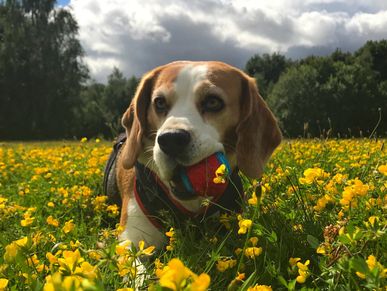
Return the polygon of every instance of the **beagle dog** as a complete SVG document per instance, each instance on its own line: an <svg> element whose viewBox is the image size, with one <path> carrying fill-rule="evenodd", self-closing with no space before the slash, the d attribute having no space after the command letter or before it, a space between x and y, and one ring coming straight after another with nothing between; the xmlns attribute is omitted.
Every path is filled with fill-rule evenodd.
<svg viewBox="0 0 387 291"><path fill-rule="evenodd" d="M143 76L132 102L122 118L122 124L126 131L126 138L122 142L113 165L114 171L113 175L121 198L121 213L120 224L124 229L120 236L120 240L128 240L137 245L140 240L144 240L147 244L161 247L165 242L165 236L159 227L162 220L158 217L158 212L177 217L192 216L199 213L204 214L208 207L204 202L208 198L200 196L185 195L176 172L179 168L195 164L216 152L221 152L226 156L235 179L239 179L238 170L250 178L260 178L266 162L274 150L281 142L281 134L275 118L260 95L254 80L240 70L224 63L215 61L203 62L178 61L154 69ZM235 205L239 195L234 195L235 189L230 189L218 203ZM153 211L149 211L148 207L156 207Z"/></svg>

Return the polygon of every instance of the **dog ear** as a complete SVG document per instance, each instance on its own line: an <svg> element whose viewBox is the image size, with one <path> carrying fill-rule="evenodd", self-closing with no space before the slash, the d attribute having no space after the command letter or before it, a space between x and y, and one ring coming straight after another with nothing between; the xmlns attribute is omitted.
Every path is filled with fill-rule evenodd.
<svg viewBox="0 0 387 291"><path fill-rule="evenodd" d="M263 173L264 166L274 150L281 142L282 136L276 120L266 103L260 95L254 79L251 78L242 72L242 89L240 102L241 112L241 119L236 129L237 137L236 151L238 166L241 171L250 178L260 178Z"/></svg>
<svg viewBox="0 0 387 291"><path fill-rule="evenodd" d="M122 150L123 160L123 166L125 169L129 169L133 167L142 149L142 138L145 131L146 133L147 119L147 110L149 105L154 83L153 81L157 71L152 71L145 75L138 86L136 93L129 107L124 114L122 120L122 124L126 131L127 140Z"/></svg>

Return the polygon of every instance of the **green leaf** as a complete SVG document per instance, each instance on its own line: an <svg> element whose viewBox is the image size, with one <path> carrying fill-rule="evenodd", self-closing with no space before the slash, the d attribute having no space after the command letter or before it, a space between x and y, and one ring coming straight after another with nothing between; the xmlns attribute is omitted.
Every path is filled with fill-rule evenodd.
<svg viewBox="0 0 387 291"><path fill-rule="evenodd" d="M277 242L277 236L275 232L273 230L268 238L269 241L272 242L272 243Z"/></svg>
<svg viewBox="0 0 387 291"><path fill-rule="evenodd" d="M314 249L316 249L320 244L319 240L315 237L311 235L307 235L307 240L310 246Z"/></svg>
<svg viewBox="0 0 387 291"><path fill-rule="evenodd" d="M278 279L281 284L287 288L288 288L288 284L286 280L285 280L283 276L278 276Z"/></svg>
<svg viewBox="0 0 387 291"><path fill-rule="evenodd" d="M360 257L355 257L350 260L350 267L356 271L360 272L364 274L368 273L369 270L367 265L364 259Z"/></svg>
<svg viewBox="0 0 387 291"><path fill-rule="evenodd" d="M339 235L338 240L344 244L350 244L351 242L351 240L345 235Z"/></svg>

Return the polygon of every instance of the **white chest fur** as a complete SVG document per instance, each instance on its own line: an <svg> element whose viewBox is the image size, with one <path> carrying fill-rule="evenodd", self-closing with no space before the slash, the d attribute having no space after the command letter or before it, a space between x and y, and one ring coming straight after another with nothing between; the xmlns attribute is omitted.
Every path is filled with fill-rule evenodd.
<svg viewBox="0 0 387 291"><path fill-rule="evenodd" d="M158 229L153 225L143 212L135 199L134 195L132 195L128 204L127 209L127 221L124 230L119 237L120 241L129 240L137 246L139 241L143 240L148 246L152 245L157 248L161 248L164 244L165 246L166 238L164 234Z"/></svg>

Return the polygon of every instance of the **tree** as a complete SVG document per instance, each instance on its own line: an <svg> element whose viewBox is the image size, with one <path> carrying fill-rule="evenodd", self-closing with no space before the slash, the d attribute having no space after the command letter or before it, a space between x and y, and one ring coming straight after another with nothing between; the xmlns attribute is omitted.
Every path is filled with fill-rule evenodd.
<svg viewBox="0 0 387 291"><path fill-rule="evenodd" d="M0 3L0 93L0 137L16 139L25 138L50 138L72 136L74 123L73 108L77 104L82 82L87 78L87 70L81 61L83 51L77 38L78 32L78 26L69 10L54 8L55 0L7 0Z"/></svg>
<svg viewBox="0 0 387 291"><path fill-rule="evenodd" d="M305 124L308 124L310 130L317 135L317 120L321 120L325 119L324 112L320 109L319 97L320 83L318 82L319 74L318 70L312 66L304 64L290 68L286 73L282 75L269 96L267 101L270 107L279 121L281 127L284 132L285 136L294 137L302 134L304 129Z"/></svg>
<svg viewBox="0 0 387 291"><path fill-rule="evenodd" d="M246 64L245 70L248 74L256 79L261 95L265 97L269 94L273 85L277 82L281 74L290 66L291 62L282 55L278 53L273 53L272 55L264 54L261 56L257 54L250 58Z"/></svg>
<svg viewBox="0 0 387 291"><path fill-rule="evenodd" d="M75 110L76 118L78 125L77 132L82 132L84 136L93 136L102 135L108 138L113 138L123 131L121 124L121 118L128 107L137 87L139 80L133 76L127 80L118 68L114 68L112 72L108 77L108 81L107 85L94 82L84 87L80 95L80 105Z"/></svg>
<svg viewBox="0 0 387 291"><path fill-rule="evenodd" d="M378 80L387 80L387 40L382 40L378 41L369 41L355 53L355 57L360 64L364 66L368 66L374 71L378 73Z"/></svg>
<svg viewBox="0 0 387 291"><path fill-rule="evenodd" d="M334 134L339 134L343 136L353 136L370 135L379 119L379 107L383 112L387 111L387 93L385 81L379 82L379 72L373 69L369 62L365 64L348 56L342 57L337 53L327 57L308 57L289 69L283 74L275 85L267 100L278 119L285 134L290 137L298 136L307 133L313 136L318 136L329 130ZM387 134L387 123L380 123L377 133Z"/></svg>

